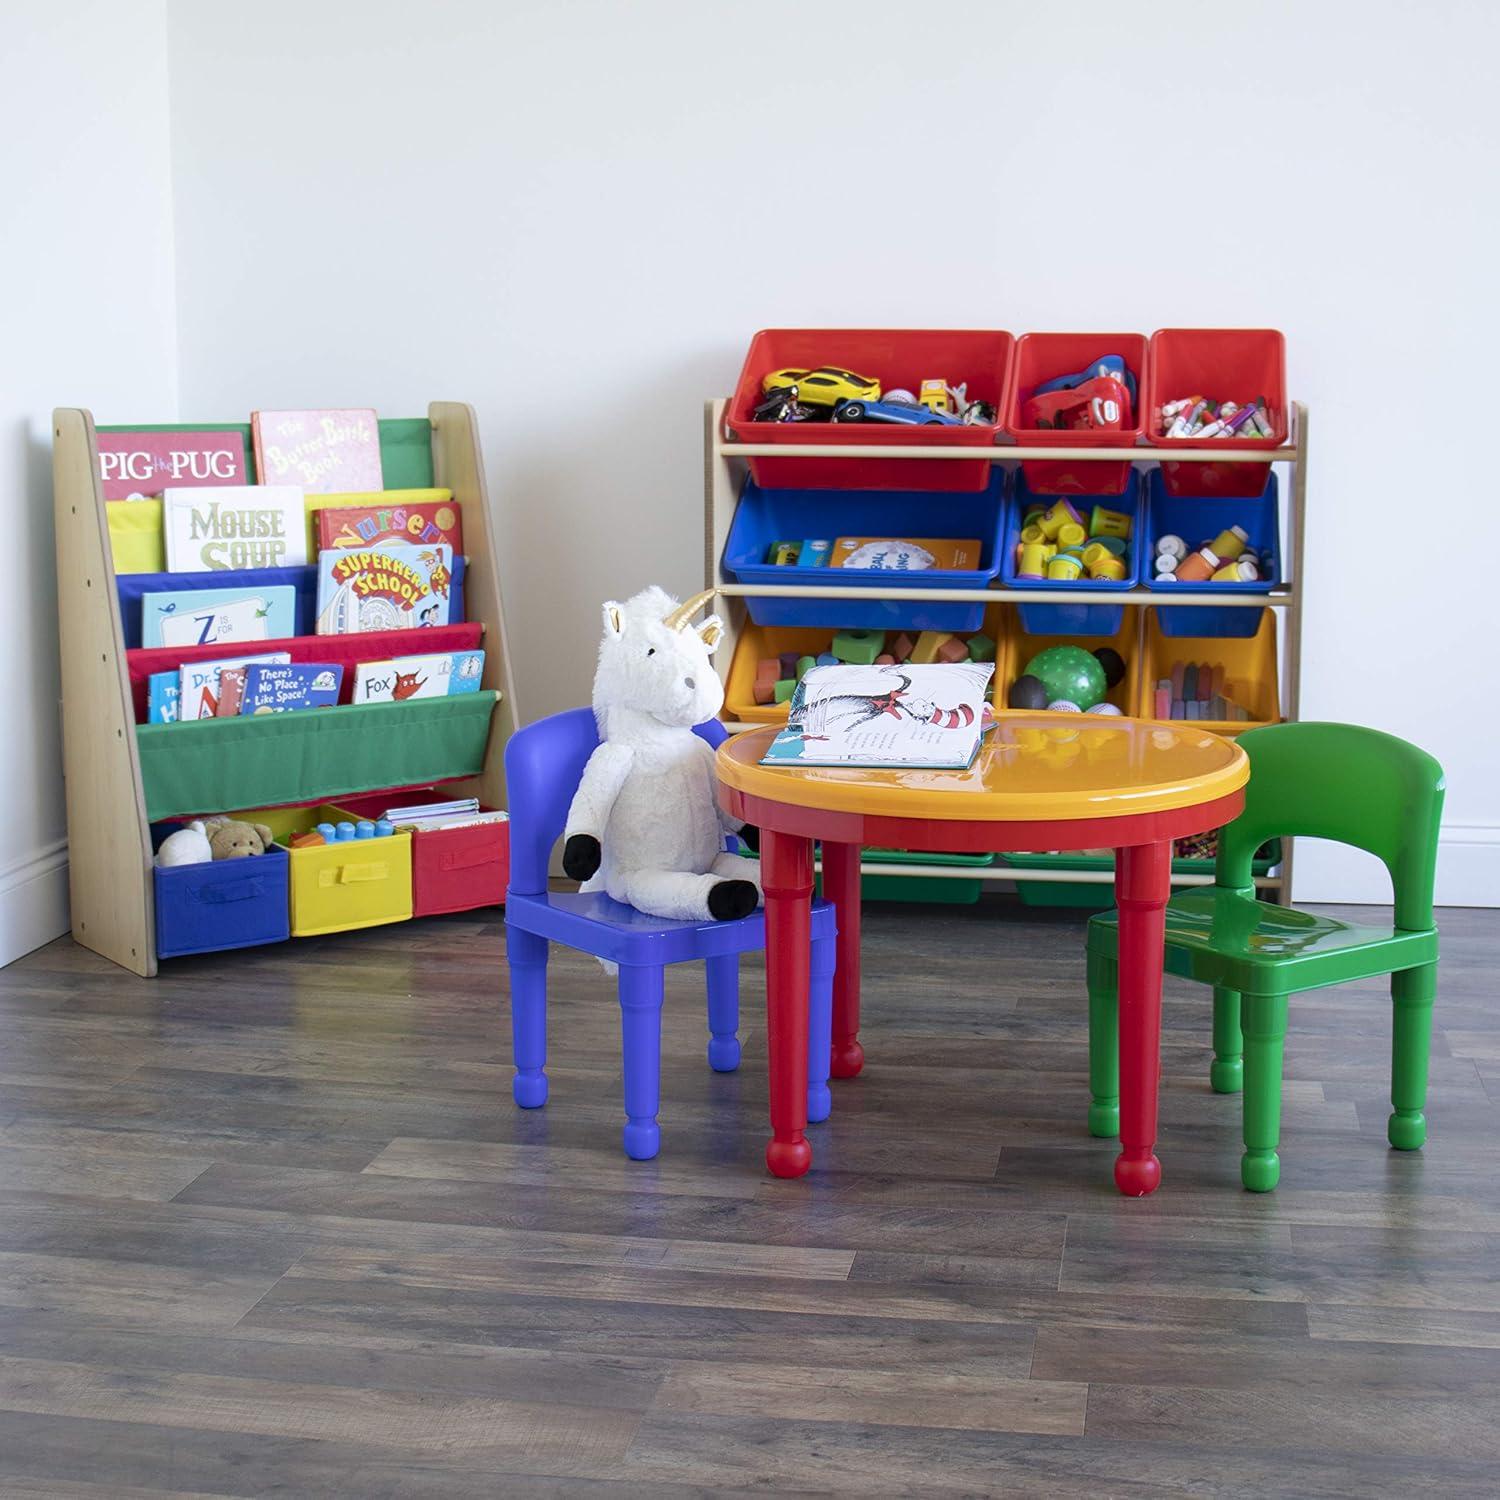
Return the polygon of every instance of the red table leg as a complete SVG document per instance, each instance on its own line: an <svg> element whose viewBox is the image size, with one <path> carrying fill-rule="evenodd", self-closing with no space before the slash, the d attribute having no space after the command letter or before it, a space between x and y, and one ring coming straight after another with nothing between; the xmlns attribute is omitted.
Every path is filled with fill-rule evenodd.
<svg viewBox="0 0 1500 1500"><path fill-rule="evenodd" d="M1161 997L1164 945L1164 908L1170 893L1171 842L1119 848L1116 853L1116 899L1118 908L1120 1125L1121 1151L1113 1169L1117 1187L1126 1195L1143 1196L1157 1189L1162 1169L1155 1154L1160 1066Z"/></svg>
<svg viewBox="0 0 1500 1500"><path fill-rule="evenodd" d="M861 847L857 845L823 842L823 881L825 894L836 909L837 930L833 1004L831 1072L835 1078L858 1076L864 1064L864 1051L858 1039L860 1004Z"/></svg>
<svg viewBox="0 0 1500 1500"><path fill-rule="evenodd" d="M810 925L813 868L811 839L763 828L761 845L762 883L765 896L768 1062L772 1138L765 1151L768 1168L777 1177L797 1177L807 1172L812 1160L811 1148L805 1137L807 1117Z"/></svg>

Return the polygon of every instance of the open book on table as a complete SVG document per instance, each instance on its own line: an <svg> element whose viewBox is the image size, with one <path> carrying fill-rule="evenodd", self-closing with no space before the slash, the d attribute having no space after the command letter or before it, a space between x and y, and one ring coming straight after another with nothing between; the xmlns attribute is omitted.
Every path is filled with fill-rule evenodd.
<svg viewBox="0 0 1500 1500"><path fill-rule="evenodd" d="M966 662L953 664L843 665L812 667L800 681L790 702L788 725L772 743L761 763L768 766L908 767L915 769L964 769L973 762L985 727L985 703L993 664Z"/></svg>

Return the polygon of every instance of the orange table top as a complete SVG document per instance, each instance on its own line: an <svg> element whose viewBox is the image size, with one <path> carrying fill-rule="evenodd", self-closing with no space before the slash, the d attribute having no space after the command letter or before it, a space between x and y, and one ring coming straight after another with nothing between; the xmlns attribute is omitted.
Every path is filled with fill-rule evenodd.
<svg viewBox="0 0 1500 1500"><path fill-rule="evenodd" d="M967 771L764 766L758 764L779 729L769 727L732 736L716 752L720 781L744 793L772 802L869 816L976 822L1108 818L1191 807L1232 794L1249 781L1249 758L1234 742L1184 723L1170 725L1120 718L1003 712Z"/></svg>

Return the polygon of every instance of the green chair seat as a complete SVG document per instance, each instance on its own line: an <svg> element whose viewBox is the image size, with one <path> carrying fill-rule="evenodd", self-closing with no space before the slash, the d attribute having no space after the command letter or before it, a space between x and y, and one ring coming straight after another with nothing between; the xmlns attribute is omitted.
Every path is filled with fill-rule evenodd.
<svg viewBox="0 0 1500 1500"><path fill-rule="evenodd" d="M1251 775L1241 816L1221 831L1213 885L1174 894L1165 908L1165 970L1214 986L1212 1088L1220 1093L1244 1091L1242 1181L1249 1191L1268 1191L1277 1184L1283 1048L1291 993L1389 973L1393 1005L1392 1106L1387 1138L1396 1149L1417 1150L1426 1139L1425 1101L1438 950L1432 907L1436 854L1445 785L1441 766L1421 749L1379 731L1344 724L1292 723L1249 731L1238 738L1250 761ZM1253 895L1252 856L1267 839L1303 835L1348 844L1381 858L1391 876L1395 917L1391 924L1359 924L1258 901ZM1091 1134L1105 1137L1118 1133L1118 915L1111 911L1090 919L1088 938Z"/></svg>
<svg viewBox="0 0 1500 1500"><path fill-rule="evenodd" d="M1359 924L1258 900L1241 892L1209 885L1174 893L1165 911L1166 971L1182 977L1246 992L1269 994L1297 992L1437 961L1437 931L1404 931L1391 924ZM1090 950L1113 957L1117 946L1118 913L1112 911L1097 915L1089 925Z"/></svg>

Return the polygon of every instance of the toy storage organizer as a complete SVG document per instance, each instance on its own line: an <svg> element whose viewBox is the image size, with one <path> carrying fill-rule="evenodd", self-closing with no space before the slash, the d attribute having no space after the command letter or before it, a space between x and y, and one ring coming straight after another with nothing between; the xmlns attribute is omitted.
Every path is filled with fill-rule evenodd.
<svg viewBox="0 0 1500 1500"><path fill-rule="evenodd" d="M256 650L286 650L294 660L334 660L347 668L340 707L169 724L146 723L145 682L152 672L236 653L221 646L140 648L138 599L143 588L191 588L225 581L225 574L153 574L152 523L160 525L160 502L105 502L99 486L94 420L86 410L60 408L54 415L54 473L72 931L77 941L142 976L154 975L159 958L270 942L501 902L507 877L508 831L505 823L291 849L283 842L322 821L358 820L399 801L475 795L483 808L504 809L503 751L516 720L512 677L474 412L462 403L433 403L426 418L380 422L386 488L447 487L463 509L466 566L453 565L462 623L428 630L317 637L310 632L315 569L261 570L234 580L295 586L299 636L257 644ZM353 664L418 651L476 649L486 651L479 692L399 703L349 704ZM279 843L257 858L156 869L153 850L184 815L230 812L270 825Z"/></svg>
<svg viewBox="0 0 1500 1500"><path fill-rule="evenodd" d="M1029 335L778 331L757 335L735 394L705 405L705 586L718 589L727 631L717 654L731 730L785 721L786 706L754 702L756 663L765 657L826 652L836 629L981 631L995 642L995 700L998 705L1031 656L1051 645L1114 646L1127 671L1107 697L1128 715L1154 717L1156 683L1178 662L1218 668L1247 719L1193 721L1222 735L1297 716L1308 416L1304 406L1287 402L1281 336L1269 330L1165 330L1155 335ZM746 423L762 373L828 363L907 385L938 372L976 387L974 358L1003 361L997 425L978 428ZM967 901L980 885L1014 881L1038 904L1106 902L1114 874L1110 860L1022 853L976 867L868 850L862 868L868 895L911 900L924 885ZM1026 507L1062 495L1085 512L1096 503L1135 518L1124 580L1073 584L1016 578L1014 548ZM898 535L982 538L979 574L854 575L832 568L769 565L765 553L772 541L887 532ZM1125 354L1137 375L1139 399L1132 428L1108 435L1018 429L1016 413L1035 385L1075 370L1107 350ZM1155 404L1200 390L1237 400L1264 395L1280 409L1272 439L1171 441L1149 431ZM1254 583L1158 584L1154 577L1155 537L1170 530L1194 546L1235 524L1272 564ZM1279 863L1259 862L1255 878L1271 899L1290 900L1292 840L1282 840ZM1211 861L1175 860L1174 885L1211 883Z"/></svg>

